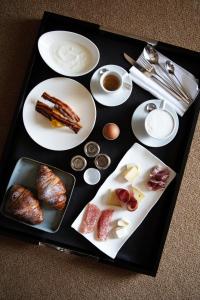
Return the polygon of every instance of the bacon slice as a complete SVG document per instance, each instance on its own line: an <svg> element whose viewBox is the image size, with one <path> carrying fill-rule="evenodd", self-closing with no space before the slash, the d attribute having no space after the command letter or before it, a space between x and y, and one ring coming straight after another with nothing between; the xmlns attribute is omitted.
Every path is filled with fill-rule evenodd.
<svg viewBox="0 0 200 300"><path fill-rule="evenodd" d="M105 209L107 210L102 211L101 215L99 219L98 224L97 238L102 241L106 240L108 236L109 230L109 225L111 221L114 210L110 209Z"/></svg>
<svg viewBox="0 0 200 300"><path fill-rule="evenodd" d="M101 213L100 209L95 205L93 204L88 204L86 208L82 222L80 228L80 232L84 234L88 233L93 232L98 221Z"/></svg>
<svg viewBox="0 0 200 300"><path fill-rule="evenodd" d="M167 168L163 168L159 166L155 166L155 167L151 169L149 177L150 177L149 182L148 180L147 185L149 189L149 190L158 191L156 190L164 189L166 185L168 179L170 175L170 170Z"/></svg>

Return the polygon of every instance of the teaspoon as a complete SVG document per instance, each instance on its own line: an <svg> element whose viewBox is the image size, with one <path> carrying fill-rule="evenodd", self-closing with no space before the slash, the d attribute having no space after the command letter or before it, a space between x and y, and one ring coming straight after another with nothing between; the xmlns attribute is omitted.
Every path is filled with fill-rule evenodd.
<svg viewBox="0 0 200 300"><path fill-rule="evenodd" d="M169 60L167 60L165 64L165 67L169 74L173 75L176 79L185 95L189 100L193 100L191 98L186 92L183 86L178 78L175 73L175 67L173 63Z"/></svg>
<svg viewBox="0 0 200 300"><path fill-rule="evenodd" d="M148 103L145 107L145 108L147 112L151 112L153 110L157 108L156 104L154 103Z"/></svg>

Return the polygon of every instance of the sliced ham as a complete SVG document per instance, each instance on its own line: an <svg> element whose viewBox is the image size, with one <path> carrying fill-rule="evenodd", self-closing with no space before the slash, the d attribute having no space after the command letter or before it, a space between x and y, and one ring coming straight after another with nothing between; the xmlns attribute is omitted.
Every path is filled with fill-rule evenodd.
<svg viewBox="0 0 200 300"><path fill-rule="evenodd" d="M101 212L99 208L96 205L92 204L88 204L86 208L80 228L80 232L84 234L88 233L93 232L101 214Z"/></svg>
<svg viewBox="0 0 200 300"><path fill-rule="evenodd" d="M102 212L98 222L97 238L102 241L106 240L108 236L109 230L110 229L109 227L112 217L114 210L110 209L107 209L103 211Z"/></svg>
<svg viewBox="0 0 200 300"><path fill-rule="evenodd" d="M170 175L170 170L167 168L163 168L159 166L157 166L151 169L149 177L150 177L149 181L147 183L148 188L151 190L156 191L162 189L164 189L166 185L166 183Z"/></svg>

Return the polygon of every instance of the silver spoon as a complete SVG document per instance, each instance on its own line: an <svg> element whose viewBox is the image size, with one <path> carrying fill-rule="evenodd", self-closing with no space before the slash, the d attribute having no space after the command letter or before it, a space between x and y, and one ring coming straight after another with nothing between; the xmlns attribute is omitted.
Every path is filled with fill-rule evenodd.
<svg viewBox="0 0 200 300"><path fill-rule="evenodd" d="M156 104L152 103L148 103L145 107L145 108L147 112L151 112L152 110L157 109L157 108Z"/></svg>
<svg viewBox="0 0 200 300"><path fill-rule="evenodd" d="M157 64L167 76L170 81L177 90L178 91L182 94L183 97L186 98L187 101L192 99L184 92L184 90L183 89L176 85L178 84L170 77L168 70L167 70L159 63L159 59L158 52L151 45L147 45L144 49L144 58L152 64ZM169 82L168 83L170 86Z"/></svg>
<svg viewBox="0 0 200 300"><path fill-rule="evenodd" d="M102 75L104 75L102 74L109 70L105 69L107 68L102 68L99 70L99 74Z"/></svg>
<svg viewBox="0 0 200 300"><path fill-rule="evenodd" d="M175 73L175 67L173 63L169 60L168 59L165 63L166 71L167 69L168 73L174 76L179 84L182 90L185 94L185 95L189 100L193 100L191 98L185 90L185 89L178 78Z"/></svg>

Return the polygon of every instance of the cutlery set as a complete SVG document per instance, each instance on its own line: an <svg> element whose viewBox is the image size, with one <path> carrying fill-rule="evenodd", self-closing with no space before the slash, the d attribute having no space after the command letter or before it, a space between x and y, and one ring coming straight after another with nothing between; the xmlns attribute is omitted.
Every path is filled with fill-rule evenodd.
<svg viewBox="0 0 200 300"><path fill-rule="evenodd" d="M182 101L188 105L192 102L191 98L185 90L183 86L177 76L175 72L175 66L170 60L166 60L164 67L159 61L159 55L155 48L151 45L147 45L144 49L143 53L137 62L131 57L128 54L124 53L124 57L129 63L135 67L146 76L155 80L161 87L165 89L177 99L180 101Z"/></svg>

